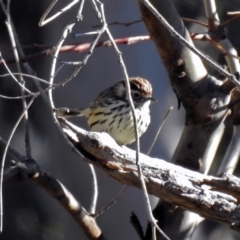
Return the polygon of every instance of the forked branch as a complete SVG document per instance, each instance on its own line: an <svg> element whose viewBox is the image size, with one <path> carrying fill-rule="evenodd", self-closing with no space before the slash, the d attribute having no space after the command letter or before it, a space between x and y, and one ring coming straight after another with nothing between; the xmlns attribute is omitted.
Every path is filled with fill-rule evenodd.
<svg viewBox="0 0 240 240"><path fill-rule="evenodd" d="M12 161L12 166L6 170L5 169L4 176L4 182L15 180L17 181L31 179L45 190L62 205L74 219L82 229L88 238L89 239L104 239L102 235L101 231L96 222L94 217L91 216L84 208L65 187L60 181L55 178L48 172L42 168L32 159L28 159L23 161L17 162Z"/></svg>

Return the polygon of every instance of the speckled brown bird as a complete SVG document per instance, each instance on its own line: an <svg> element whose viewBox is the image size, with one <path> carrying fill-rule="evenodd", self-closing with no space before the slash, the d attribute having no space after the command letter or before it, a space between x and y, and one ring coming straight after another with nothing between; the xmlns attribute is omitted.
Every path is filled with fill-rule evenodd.
<svg viewBox="0 0 240 240"><path fill-rule="evenodd" d="M126 90L125 81L121 81L103 91L91 102L90 106L84 109L72 109L61 108L56 110L58 116L62 116L66 118L83 115L87 118L87 121L91 131L102 132L106 132L112 136L119 145L126 145L132 143L135 139L134 125L132 113L129 103L126 97ZM150 111L149 107L151 102L155 100L152 96L152 88L150 83L148 80L138 77L133 77L129 79L132 98L135 108L139 137L146 131L150 123Z"/></svg>

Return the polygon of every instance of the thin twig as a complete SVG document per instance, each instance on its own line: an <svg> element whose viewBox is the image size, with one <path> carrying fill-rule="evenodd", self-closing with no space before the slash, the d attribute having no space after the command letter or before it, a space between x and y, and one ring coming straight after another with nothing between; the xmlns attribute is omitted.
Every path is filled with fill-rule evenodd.
<svg viewBox="0 0 240 240"><path fill-rule="evenodd" d="M108 26L117 25L122 25L128 27L135 24L143 22L142 21L142 19L138 19L140 20L136 20L131 22L120 22L116 21L111 23L108 23Z"/></svg>
<svg viewBox="0 0 240 240"><path fill-rule="evenodd" d="M88 48L88 54L87 54L82 62L83 64L74 70L73 74L68 78L61 82L61 86L63 86L77 75L83 66L87 63L89 59L92 55L95 48L97 44L99 39L101 36L105 31L106 26L103 26L98 32L98 34ZM59 53L59 49L61 48L62 43L63 43L66 36L66 34L68 34L67 28L66 27L63 33L63 36L57 45L53 60L52 65L50 77L50 83L53 84L54 78L56 71L55 72L56 66L56 60ZM55 108L53 100L52 91L51 89L49 92L49 95L50 103L53 110ZM58 122L55 115L54 117L55 121L59 127L60 131L61 129L61 128L57 122ZM81 2L83 6L84 0ZM80 10L82 10L82 8L80 5Z"/></svg>
<svg viewBox="0 0 240 240"><path fill-rule="evenodd" d="M50 77L50 83L53 84L54 80L56 67L57 61L57 60L61 46L62 46L68 35L72 30L75 25L76 22L72 21L64 28L62 35L62 36L59 41L55 48L52 64L51 68ZM54 104L52 96L52 90L50 90L49 93L50 104L52 108L53 110L54 108ZM84 2L83 0L82 2ZM56 118L55 120L57 120Z"/></svg>
<svg viewBox="0 0 240 240"><path fill-rule="evenodd" d="M90 169L91 177L92 181L93 189L92 199L90 204L89 213L93 215L94 214L96 213L96 209L98 196L98 186L96 172L93 165L92 164L88 164Z"/></svg>
<svg viewBox="0 0 240 240"><path fill-rule="evenodd" d="M20 99L32 97L36 95L42 96L43 95L51 89L55 90L55 88L61 87L65 86L63 85L67 83L66 82L68 79L60 83L52 85L49 87L42 90L38 92L33 93L22 96L9 97L9 96L0 95L0 99L1 98L12 100L18 100Z"/></svg>
<svg viewBox="0 0 240 240"><path fill-rule="evenodd" d="M188 22L197 24L207 28L209 26L207 24L202 22L198 20L187 18L181 18L184 22Z"/></svg>
<svg viewBox="0 0 240 240"><path fill-rule="evenodd" d="M73 34L73 37L76 38L86 36L96 35L99 33L97 31L93 31L93 32L78 33Z"/></svg>
<svg viewBox="0 0 240 240"><path fill-rule="evenodd" d="M23 98L28 98L33 96L36 94L28 94L30 95L19 96L11 97L3 95L0 95L0 98L10 100L21 100Z"/></svg>
<svg viewBox="0 0 240 240"><path fill-rule="evenodd" d="M116 203L116 202L123 193L127 188L129 186L124 186L120 192L105 206L96 213L95 214L91 214L92 216L96 218L98 217L107 210L114 204Z"/></svg>
<svg viewBox="0 0 240 240"><path fill-rule="evenodd" d="M8 12L8 20L6 23L8 30L12 46L14 54L16 61L17 69L20 74L19 77L20 77L20 81L25 88L25 82L21 73L22 73L21 67L19 61L19 57L18 52L16 48L16 44L15 39L12 28L11 23L10 12ZM24 119L25 135L25 140L26 156L29 158L31 158L31 146L30 137L29 126L28 115L28 111L25 111ZM26 98L22 98L22 103L23 109L26 109L27 104L26 102ZM22 87L21 90L22 96L26 95L25 94L25 91ZM9 0L8 9L10 8L10 2Z"/></svg>
<svg viewBox="0 0 240 240"><path fill-rule="evenodd" d="M206 33L190 33L190 35L192 39L192 40L205 41L209 41L212 45L213 43L213 46L219 50L221 54L222 53L225 56L229 56L237 59L240 60L240 56L239 58L236 54L233 54L224 49L223 47L219 45L219 42L214 41L211 37L209 33L208 32ZM227 40L225 39L224 39L225 41ZM233 49L228 49L231 50Z"/></svg>
<svg viewBox="0 0 240 240"><path fill-rule="evenodd" d="M174 37L180 41L183 45L187 47L205 61L213 68L223 75L231 80L236 86L240 86L240 84L235 76L226 71L217 63L208 56L197 49L183 37L177 32L174 29L166 20L156 9L148 0L141 0L143 3L154 15L163 25L172 35Z"/></svg>
<svg viewBox="0 0 240 240"><path fill-rule="evenodd" d="M58 0L53 0L53 1L49 6L41 18L38 25L41 27L42 26L48 23L59 16L60 15L71 8L73 6L79 2L79 0L75 0L73 1L65 7L63 8L58 12L52 16L45 20L45 19L53 7L54 7Z"/></svg>
<svg viewBox="0 0 240 240"><path fill-rule="evenodd" d="M3 62L4 66L10 75L17 84L23 89L30 94L32 94L32 92L26 88L23 84L19 82L11 72L11 71L8 67L5 61L2 56L1 51L0 54L0 60Z"/></svg>
<svg viewBox="0 0 240 240"><path fill-rule="evenodd" d="M0 182L0 232L2 232L3 224L3 200L2 196L3 180L4 167L6 158L6 156L10 143L15 132L18 126L25 114L25 113L30 107L34 101L37 96L37 95L33 97L26 107L17 121L11 132L6 145L4 151L1 164Z"/></svg>
<svg viewBox="0 0 240 240"><path fill-rule="evenodd" d="M161 122L159 126L156 134L149 149L147 153L147 155L149 155L152 149L155 144L156 141L163 126L169 114L173 109L173 106L171 106L168 110Z"/></svg>
<svg viewBox="0 0 240 240"><path fill-rule="evenodd" d="M43 26L43 22L46 17L49 13L53 7L54 7L58 0L53 0L49 6L46 10L43 15L40 19L39 23L38 24L39 26Z"/></svg>
<svg viewBox="0 0 240 240"><path fill-rule="evenodd" d="M59 72L57 71L61 70L62 67L66 65L79 66L77 65L82 66L84 64L83 61L73 61L75 62L71 61L72 62L61 61L62 64L60 68L57 68L59 69L55 72Z"/></svg>
<svg viewBox="0 0 240 240"><path fill-rule="evenodd" d="M229 15L240 15L240 11L230 11L226 13Z"/></svg>
<svg viewBox="0 0 240 240"><path fill-rule="evenodd" d="M0 95L0 98L10 100L21 100L22 98L26 98L34 96L36 94L30 94L28 95L22 96L8 97L10 96Z"/></svg>
<svg viewBox="0 0 240 240"><path fill-rule="evenodd" d="M49 85L51 84L47 81L43 79L29 74L21 73L12 73L11 71L11 74L3 74L1 75L0 73L0 77L2 78L12 76L12 75L17 76L21 75L28 78L33 78L31 79L36 80L45 84ZM57 84L52 84L54 85L50 85L53 86L57 86Z"/></svg>
<svg viewBox="0 0 240 240"><path fill-rule="evenodd" d="M60 49L59 53L74 52L81 53L87 51L91 48L92 44L92 42L90 43L74 43L70 45L63 45ZM52 46L47 46L49 48L40 52L20 58L20 62L23 63L29 62L44 56L48 56L53 54L54 52L54 47ZM123 38L115 39L116 44L121 44L128 45L150 40L150 36L133 36L131 37L127 37ZM108 40L106 41L100 41L96 43L95 47L110 47L112 46L111 42ZM5 60L6 63L15 63L15 59L11 58ZM3 64L0 58L0 65ZM99 31L98 29L98 35L100 30ZM46 48L46 46L42 47Z"/></svg>
<svg viewBox="0 0 240 240"><path fill-rule="evenodd" d="M238 15L237 15L231 18L225 22L221 24L221 28L222 26L223 28L235 21L239 19L240 18L240 14Z"/></svg>
<svg viewBox="0 0 240 240"><path fill-rule="evenodd" d="M11 153L17 158L21 160L23 159L23 155L18 151L15 149L17 148L15 148L10 145L9 146L8 148ZM5 140L0 137L0 143L5 146L7 145L7 142Z"/></svg>
<svg viewBox="0 0 240 240"><path fill-rule="evenodd" d="M26 58L24 53L23 51L23 47L21 47L20 41L18 37L17 33L14 27L14 24L11 20L11 26L14 37L14 41L15 41L17 46L14 48L18 49L18 52L20 56L19 60L21 63L23 58L24 59ZM27 71L30 74L34 74L36 75L35 71L32 68L28 62L23 62L23 66ZM4 1L0 1L0 3L2 7L3 11L8 18L8 11L6 7L3 2ZM42 88L38 81L36 82L34 82L36 86L40 93L42 89ZM48 100L46 96L42 94L43 99L47 105L49 104ZM1 63L1 59L0 61Z"/></svg>
<svg viewBox="0 0 240 240"><path fill-rule="evenodd" d="M90 57L91 57L99 39L101 36L105 31L106 26L103 26L98 32L98 34L90 45L90 47L87 54L82 62L82 64L74 70L73 74L68 78L64 80L61 84L61 86L63 86L75 77L86 63L87 63ZM73 23L64 28L63 36L57 45L52 64L51 72L50 77L50 82L52 85L55 76L56 70L55 72L56 66L56 60L59 53L61 47L67 35L73 27ZM50 103L53 110L55 108L54 105L52 97L52 91L50 91L49 94ZM55 120L57 120L55 116L54 115ZM85 1L82 1L82 5L84 2ZM80 8L81 9L82 9L81 5ZM60 126L59 129L61 129Z"/></svg>
<svg viewBox="0 0 240 240"><path fill-rule="evenodd" d="M128 27L134 24L136 24L142 22L142 19L138 19L140 20L136 20L131 22L127 22L123 23L125 22L120 22L116 21L111 23L108 23L108 26L118 25L122 25ZM95 25L91 27L96 28L100 26L98 25Z"/></svg>
<svg viewBox="0 0 240 240"><path fill-rule="evenodd" d="M22 98L23 110L23 112L13 129L7 142L4 152L1 165L0 180L0 232L2 232L3 226L3 195L2 197L3 191L2 192L3 185L3 175L6 156L9 145L12 138L22 118L24 118L25 132L25 139L27 156L31 157L30 139L29 135L28 114L27 110L30 107L34 100L37 95L32 98L32 99L27 106L25 98ZM5 14L7 18L7 22L6 23L8 31L12 46L13 51L17 66L17 69L20 74L20 82L16 79L19 84L21 85L21 89L22 95L23 97L25 95L25 91L27 91L27 93L32 93L27 89L25 87L25 83L21 74L21 67L19 63L19 59L18 52L16 48L16 44L12 26L12 23L10 13L10 0L8 0L6 6L5 4L5 7L3 2L1 2L1 5ZM5 67L12 77L14 79L15 79L5 62ZM4 64L4 60L2 58L3 62ZM1 58L1 54L0 52L0 56Z"/></svg>

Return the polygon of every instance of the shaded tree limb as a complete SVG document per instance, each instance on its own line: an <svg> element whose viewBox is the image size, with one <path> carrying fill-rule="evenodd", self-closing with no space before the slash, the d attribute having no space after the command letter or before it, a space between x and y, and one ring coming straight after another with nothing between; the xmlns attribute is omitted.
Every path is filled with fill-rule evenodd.
<svg viewBox="0 0 240 240"><path fill-rule="evenodd" d="M12 161L12 166L4 171L4 183L11 181L20 181L30 179L34 181L38 185L39 185L61 204L74 219L82 229L88 238L92 240L95 239L105 239L102 235L101 231L97 224L95 219L91 216L58 179L54 178L51 174L39 166L33 159L28 159L30 160L26 160L18 162Z"/></svg>

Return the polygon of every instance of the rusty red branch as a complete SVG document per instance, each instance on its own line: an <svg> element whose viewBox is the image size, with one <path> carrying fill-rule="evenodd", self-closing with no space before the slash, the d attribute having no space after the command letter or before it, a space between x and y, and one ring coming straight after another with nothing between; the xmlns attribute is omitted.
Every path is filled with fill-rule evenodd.
<svg viewBox="0 0 240 240"><path fill-rule="evenodd" d="M90 48L91 44L90 42L88 43L74 43L70 45L65 45L61 47L60 52L60 53L73 52L81 53L86 51ZM41 57L50 55L54 53L54 46L40 52L20 58L20 62L23 63L38 59ZM115 42L117 44L123 44L128 45L138 43L144 41L150 40L150 36L137 36L135 37L129 37L116 39ZM102 41L98 43L97 43L96 47L109 47L112 45L110 41L106 40L107 41ZM7 63L14 63L16 62L14 58L5 59L6 64ZM1 59L0 61L0 65L4 64L3 63Z"/></svg>

